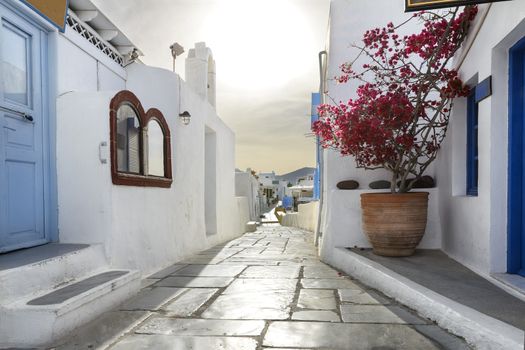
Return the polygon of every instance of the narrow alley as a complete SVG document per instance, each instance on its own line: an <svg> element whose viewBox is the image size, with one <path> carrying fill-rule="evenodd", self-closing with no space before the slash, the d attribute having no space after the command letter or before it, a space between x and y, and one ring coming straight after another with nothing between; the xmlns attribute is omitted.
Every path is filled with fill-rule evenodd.
<svg viewBox="0 0 525 350"><path fill-rule="evenodd" d="M57 343L53 349L106 349L123 350L146 349L226 349L230 350L285 349L469 349L461 339L447 333L433 323L423 319L379 293L366 287L319 261L314 246L312 233L275 224L263 224L254 232L202 252L156 273L143 281L143 288L139 294Z"/></svg>

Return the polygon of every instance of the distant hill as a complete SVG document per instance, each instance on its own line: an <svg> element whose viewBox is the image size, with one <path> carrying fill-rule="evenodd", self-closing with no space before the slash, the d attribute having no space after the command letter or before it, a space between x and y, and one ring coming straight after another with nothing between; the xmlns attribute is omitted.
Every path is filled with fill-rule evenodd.
<svg viewBox="0 0 525 350"><path fill-rule="evenodd" d="M309 175L313 175L315 171L315 168L309 167L304 167L289 173L281 175L277 175L276 178L280 180L285 180L293 184L296 184L297 180L302 177Z"/></svg>

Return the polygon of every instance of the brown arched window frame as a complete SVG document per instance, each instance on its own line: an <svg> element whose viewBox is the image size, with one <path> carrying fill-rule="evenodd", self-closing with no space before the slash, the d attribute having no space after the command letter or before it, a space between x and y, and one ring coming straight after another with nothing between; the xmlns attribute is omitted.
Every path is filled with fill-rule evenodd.
<svg viewBox="0 0 525 350"><path fill-rule="evenodd" d="M162 113L157 108L151 108L146 113L139 100L131 91L123 90L116 94L110 102L110 142L112 184L119 185L170 188L173 181L172 177L171 156L171 139L169 127ZM138 119L140 128L139 135L139 150L140 174L135 173L123 172L118 170L117 148L117 112L122 105L128 105L133 109ZM144 134L151 119L157 122L163 133L163 144L164 176L147 175L144 164L146 155L144 153Z"/></svg>

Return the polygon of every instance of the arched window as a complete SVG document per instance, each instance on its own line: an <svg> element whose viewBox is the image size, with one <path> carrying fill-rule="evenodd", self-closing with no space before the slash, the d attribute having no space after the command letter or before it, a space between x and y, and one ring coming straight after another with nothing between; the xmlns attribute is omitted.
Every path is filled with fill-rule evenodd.
<svg viewBox="0 0 525 350"><path fill-rule="evenodd" d="M164 134L160 126L157 121L152 120L148 123L147 130L147 146L148 152L147 174L154 176L164 176Z"/></svg>
<svg viewBox="0 0 525 350"><path fill-rule="evenodd" d="M145 112L138 98L131 91L120 91L112 100L110 104L110 122L111 162L112 180L114 184L119 185L161 187L170 187L172 182L170 133L169 128L161 112L157 109L153 108Z"/></svg>
<svg viewBox="0 0 525 350"><path fill-rule="evenodd" d="M116 124L117 166L118 172L141 174L140 148L141 128L139 119L135 110L129 104L123 104L118 107Z"/></svg>

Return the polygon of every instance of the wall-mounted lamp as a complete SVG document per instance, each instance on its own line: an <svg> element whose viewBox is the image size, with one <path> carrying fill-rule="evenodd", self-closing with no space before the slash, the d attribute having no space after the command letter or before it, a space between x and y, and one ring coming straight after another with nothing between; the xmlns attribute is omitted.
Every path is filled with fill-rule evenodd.
<svg viewBox="0 0 525 350"><path fill-rule="evenodd" d="M171 53L173 58L173 72L175 72L175 63L176 57L182 55L180 54L184 53L184 49L180 44L176 43L175 43L170 46Z"/></svg>
<svg viewBox="0 0 525 350"><path fill-rule="evenodd" d="M179 117L182 122L184 125L188 125L190 123L191 115L188 111L184 111L184 112L179 114Z"/></svg>

